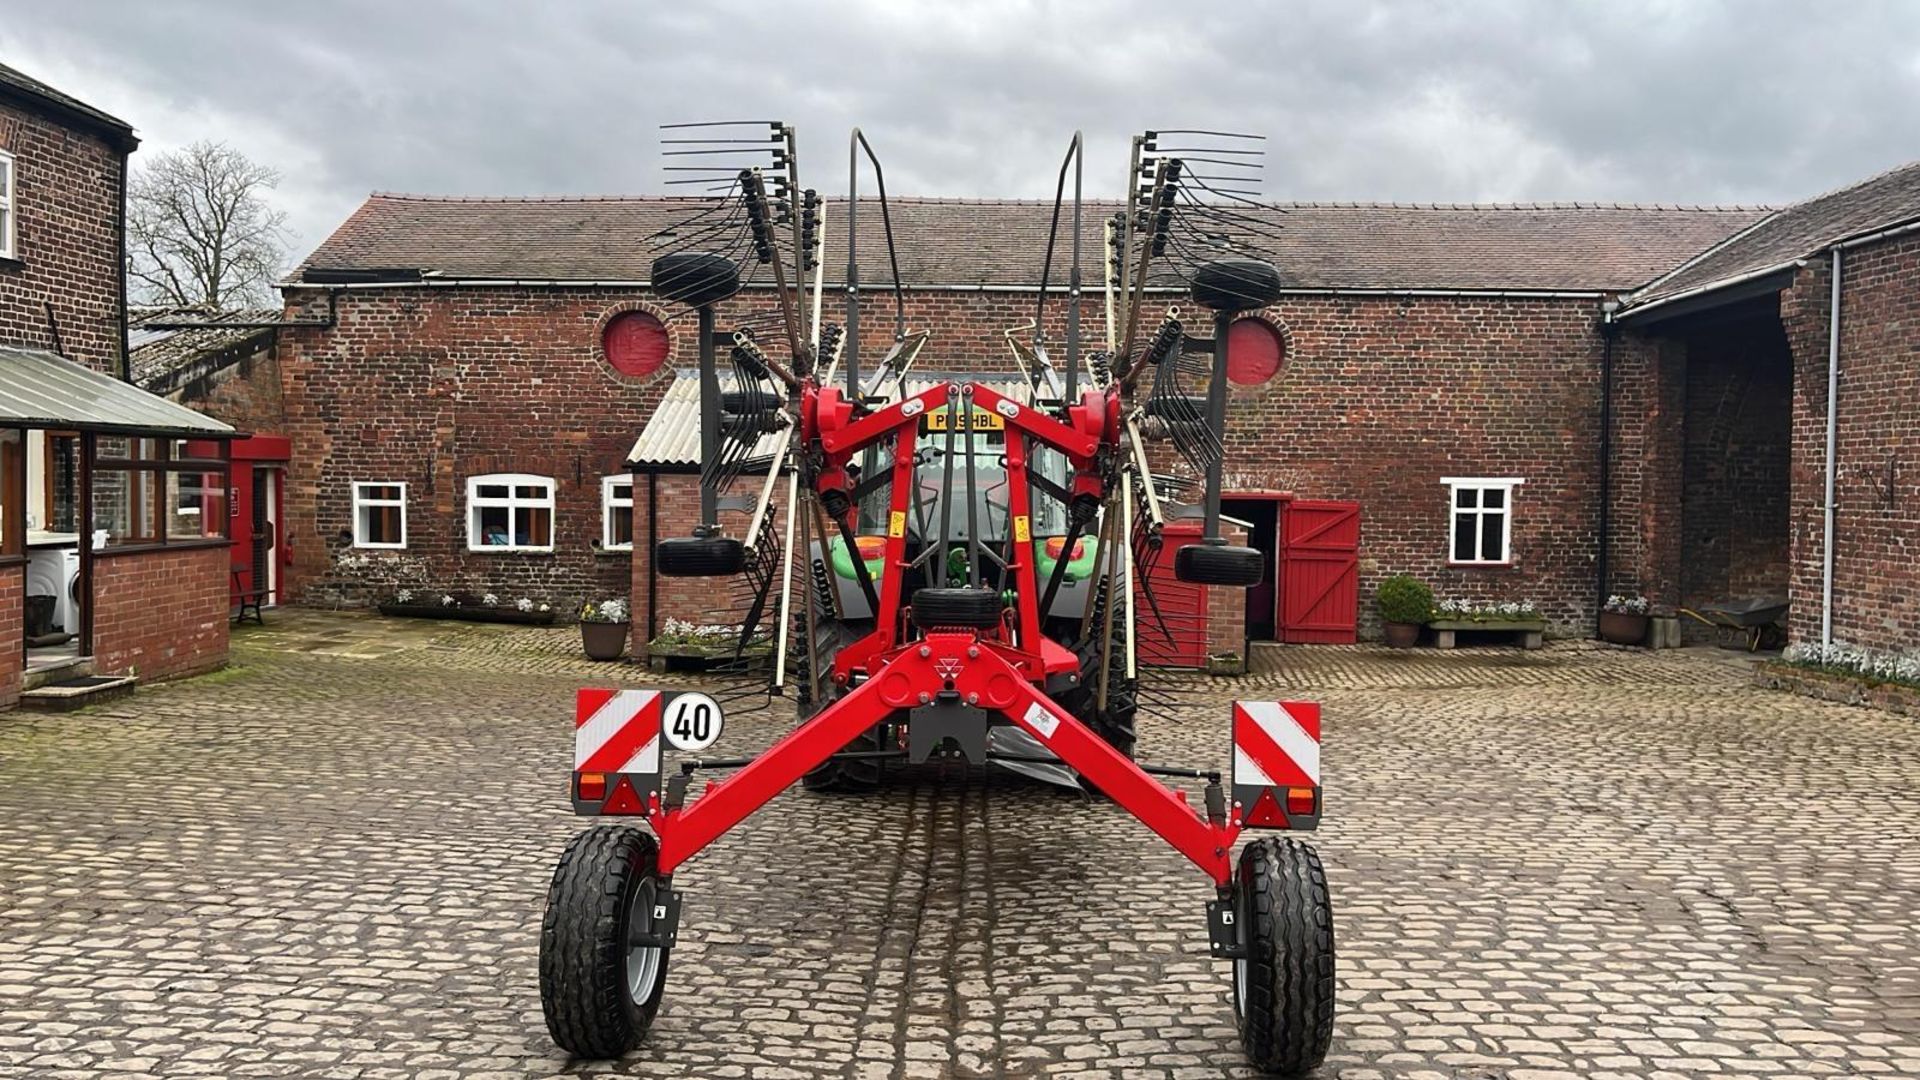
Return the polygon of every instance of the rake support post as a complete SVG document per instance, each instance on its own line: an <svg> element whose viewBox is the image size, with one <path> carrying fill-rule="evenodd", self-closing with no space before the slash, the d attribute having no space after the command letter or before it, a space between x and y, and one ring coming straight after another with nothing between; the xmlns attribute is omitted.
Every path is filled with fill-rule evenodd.
<svg viewBox="0 0 1920 1080"><path fill-rule="evenodd" d="M1226 415L1226 392L1228 357L1228 334L1235 312L1228 310L1216 310L1214 314L1214 334L1211 378L1209 382L1206 420L1208 427L1222 442L1221 452L1215 454L1206 472L1203 542L1215 545L1225 543L1220 533L1220 524Z"/></svg>
<svg viewBox="0 0 1920 1080"><path fill-rule="evenodd" d="M700 392L700 436L702 463L708 463L718 460L721 440L720 425L721 391L719 385L716 360L715 315L711 304L698 307L698 357ZM704 467L700 488L700 524L697 535L717 535L718 491L716 485Z"/></svg>

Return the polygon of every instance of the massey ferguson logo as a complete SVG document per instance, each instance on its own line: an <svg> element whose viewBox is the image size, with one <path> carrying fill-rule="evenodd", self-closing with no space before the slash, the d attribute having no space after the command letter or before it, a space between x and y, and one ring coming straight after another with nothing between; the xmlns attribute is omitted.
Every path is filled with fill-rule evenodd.
<svg viewBox="0 0 1920 1080"><path fill-rule="evenodd" d="M950 657L944 657L935 661L933 666L937 674L942 678L948 680L956 679L963 668L963 664L958 658Z"/></svg>

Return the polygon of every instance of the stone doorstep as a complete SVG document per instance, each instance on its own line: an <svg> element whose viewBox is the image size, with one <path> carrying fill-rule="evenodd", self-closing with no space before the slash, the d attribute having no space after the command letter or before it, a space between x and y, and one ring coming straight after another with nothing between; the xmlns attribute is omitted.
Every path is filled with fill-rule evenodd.
<svg viewBox="0 0 1920 1080"><path fill-rule="evenodd" d="M44 684L23 692L19 700L20 708L47 711L69 711L130 695L138 683L134 676L100 676L84 675Z"/></svg>
<svg viewBox="0 0 1920 1080"><path fill-rule="evenodd" d="M93 658L89 656L78 656L40 665L25 671L22 680L22 691L31 690L48 684L91 675L93 671Z"/></svg>

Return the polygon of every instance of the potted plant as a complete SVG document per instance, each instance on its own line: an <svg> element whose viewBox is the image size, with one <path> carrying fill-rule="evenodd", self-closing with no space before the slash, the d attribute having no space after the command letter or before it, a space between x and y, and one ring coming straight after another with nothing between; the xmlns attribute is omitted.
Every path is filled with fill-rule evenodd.
<svg viewBox="0 0 1920 1080"><path fill-rule="evenodd" d="M1376 603L1382 620L1386 644L1396 648L1409 648L1417 643L1421 628L1432 615L1434 599L1432 591L1426 584L1408 575L1394 575L1383 580L1377 588Z"/></svg>
<svg viewBox="0 0 1920 1080"><path fill-rule="evenodd" d="M581 612L580 625L584 650L589 659L599 661L611 661L619 659L626 649L631 629L627 601L618 597L595 603L587 603Z"/></svg>
<svg viewBox="0 0 1920 1080"><path fill-rule="evenodd" d="M1608 598L1599 617L1598 628L1600 637L1607 642L1624 645L1639 645L1645 641L1648 633L1650 605L1645 597L1635 594L1614 594Z"/></svg>

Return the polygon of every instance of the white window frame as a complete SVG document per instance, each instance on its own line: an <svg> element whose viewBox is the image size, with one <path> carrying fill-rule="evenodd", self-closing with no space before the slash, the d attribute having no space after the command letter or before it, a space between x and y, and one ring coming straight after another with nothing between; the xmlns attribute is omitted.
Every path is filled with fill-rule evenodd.
<svg viewBox="0 0 1920 1080"><path fill-rule="evenodd" d="M1523 478L1442 477L1441 483L1448 487L1445 541L1448 566L1511 566L1515 518L1515 489L1527 482ZM1465 560L1456 558L1455 537L1459 516L1471 513L1475 522L1473 558ZM1484 531L1488 518L1497 515L1503 519L1500 559L1487 559L1479 557L1484 548ZM1459 493L1462 489L1480 492L1495 490L1503 492L1502 508L1490 511L1482 506L1483 498L1476 496L1474 508L1459 507Z"/></svg>
<svg viewBox="0 0 1920 1080"><path fill-rule="evenodd" d="M617 474L603 477L601 502L602 522L601 546L603 550L616 551L631 551L633 547L631 539L633 522L629 522L629 540L625 543L613 543L614 513L623 508L631 518L633 510L634 478L631 474ZM628 485L628 494L624 500L617 498L614 493L617 486L623 484Z"/></svg>
<svg viewBox="0 0 1920 1080"><path fill-rule="evenodd" d="M18 201L17 192L18 176L15 156L11 153L0 149L0 174L4 174L4 184L0 184L0 228L0 258L16 258L17 208Z"/></svg>
<svg viewBox="0 0 1920 1080"><path fill-rule="evenodd" d="M558 528L557 513L557 481L551 477L528 474L501 473L471 476L467 479L466 496L467 549L472 552L491 553L520 552L550 552L554 550L553 540ZM515 511L523 508L547 510L549 525L548 543L541 545L516 543L510 533ZM507 544L483 544L477 528L477 510L486 507L505 507L508 513L509 535ZM514 494L514 489L523 486L545 486L545 499L527 499ZM504 498L493 497L481 498L478 494L479 487L501 485L508 487L510 493Z"/></svg>
<svg viewBox="0 0 1920 1080"><path fill-rule="evenodd" d="M352 527L353 545L356 549L406 549L408 532L407 507L407 484L403 482L352 482ZM364 522L361 512L363 507L398 505L400 513L400 539L398 543L372 542L366 538ZM399 488L398 499L376 498L368 496L364 490L373 488Z"/></svg>

